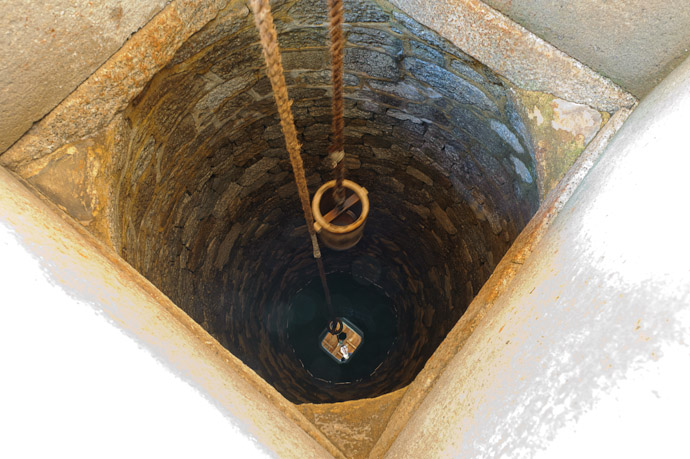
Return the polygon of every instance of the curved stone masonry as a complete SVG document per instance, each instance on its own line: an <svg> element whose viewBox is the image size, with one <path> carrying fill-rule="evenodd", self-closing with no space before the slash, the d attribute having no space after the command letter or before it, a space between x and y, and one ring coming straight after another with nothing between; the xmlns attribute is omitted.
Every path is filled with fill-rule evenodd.
<svg viewBox="0 0 690 459"><path fill-rule="evenodd" d="M363 241L348 252L323 251L328 272L348 272L380 285L393 300L398 318L398 340L388 357L372 375L356 383L334 386L310 377L287 344L284 330L286 302L316 274L304 221L251 15L243 4L235 2L183 45L169 66L162 70L127 110L129 148L116 196L123 256L226 347L293 402L330 402L377 396L408 385L463 312L538 205L534 161L525 138L524 128L501 78L429 30L384 3L346 0L346 130L347 176L368 189L372 206ZM326 159L330 122L330 81L324 1L296 0L273 2L274 13L311 193L331 176Z"/></svg>

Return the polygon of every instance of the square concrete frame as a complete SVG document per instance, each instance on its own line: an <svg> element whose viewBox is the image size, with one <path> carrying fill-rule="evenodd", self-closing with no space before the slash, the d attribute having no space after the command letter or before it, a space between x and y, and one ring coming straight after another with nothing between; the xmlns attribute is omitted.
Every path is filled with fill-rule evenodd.
<svg viewBox="0 0 690 459"><path fill-rule="evenodd" d="M541 91L614 114L556 189L547 196L538 212L520 235L461 319L405 394L382 435L371 451L371 457L379 457L386 452L450 360L510 281L610 139L636 104L635 98L595 72L574 60L479 1L473 0L391 0L391 4L432 29L522 89ZM269 449L285 455L288 442L297 458L303 454L343 456L339 449L304 417L299 411L225 349L115 254L85 231L68 222L67 226L56 223L55 234L70 234L73 253L98 253L102 260L98 262L128 279L137 295L146 297L121 303L102 300L112 294L115 299L120 280L103 282L99 308L107 312L119 326L157 355L177 374L184 373L188 381L249 426L248 432ZM220 0L173 0L75 91L0 157L0 164L22 175L34 162L50 155L60 147L100 131L142 91L149 80L167 64L184 41L215 17L227 4ZM46 215L59 211L26 195L3 170L2 182L7 183L30 205ZM147 319L150 314L169 317L158 322ZM175 334L184 335L185 344L179 344ZM89 280L90 273L81 268L79 273ZM177 331L172 332L167 321L173 321ZM77 289L66 281L65 290ZM315 443L299 432L305 432L315 439ZM74 254L76 267L82 263ZM248 412L239 405L253 407Z"/></svg>

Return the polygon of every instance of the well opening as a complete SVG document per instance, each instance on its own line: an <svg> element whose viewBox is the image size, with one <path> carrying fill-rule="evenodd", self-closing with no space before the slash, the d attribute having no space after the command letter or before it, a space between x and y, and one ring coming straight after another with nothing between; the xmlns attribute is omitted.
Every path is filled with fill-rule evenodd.
<svg viewBox="0 0 690 459"><path fill-rule="evenodd" d="M292 402L335 402L381 395L409 384L465 310L510 245L538 207L535 166L520 118L502 81L493 72L399 11L371 1L346 2L346 162L348 177L368 190L371 206L363 240L354 248L343 252L323 250L326 269L335 283L357 282L382 294L390 303L388 316L351 310L364 324L373 317L395 321L379 328L391 339L374 370L344 379L317 377L300 356L288 333L296 300L318 275L314 261L252 19L245 6L235 2L181 47L172 61L127 108L127 155L116 192L116 226L123 256L225 346ZM311 193L331 177L327 151L330 128L330 78L326 34L325 4L311 0L277 2L273 5Z"/></svg>

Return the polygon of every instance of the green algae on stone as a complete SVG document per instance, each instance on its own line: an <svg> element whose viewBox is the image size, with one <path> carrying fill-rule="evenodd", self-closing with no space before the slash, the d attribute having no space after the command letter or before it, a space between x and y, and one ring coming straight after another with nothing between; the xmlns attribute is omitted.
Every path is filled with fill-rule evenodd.
<svg viewBox="0 0 690 459"><path fill-rule="evenodd" d="M546 93L514 89L514 94L523 113L523 117L530 135L536 159L540 199L544 198L557 184L574 163L591 140L611 116L607 113L598 111L588 106L560 99Z"/></svg>

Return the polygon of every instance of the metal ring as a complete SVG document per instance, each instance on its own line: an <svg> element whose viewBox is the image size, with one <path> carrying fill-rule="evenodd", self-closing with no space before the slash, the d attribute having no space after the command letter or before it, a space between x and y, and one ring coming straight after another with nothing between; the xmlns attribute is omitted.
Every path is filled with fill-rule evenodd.
<svg viewBox="0 0 690 459"><path fill-rule="evenodd" d="M330 321L328 325L328 330L330 334L337 335L344 330L344 326L342 322L339 318L335 319Z"/></svg>

